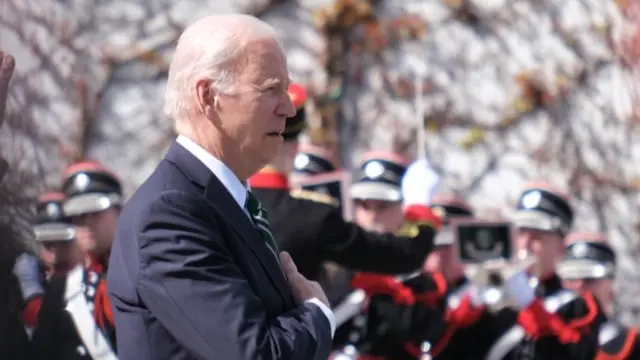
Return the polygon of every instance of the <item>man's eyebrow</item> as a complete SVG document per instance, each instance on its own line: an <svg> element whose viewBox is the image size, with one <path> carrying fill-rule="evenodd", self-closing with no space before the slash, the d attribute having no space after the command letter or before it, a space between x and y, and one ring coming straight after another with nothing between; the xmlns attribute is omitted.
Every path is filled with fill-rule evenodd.
<svg viewBox="0 0 640 360"><path fill-rule="evenodd" d="M260 88L266 88L271 86L280 84L283 81L279 78L268 78L259 85Z"/></svg>

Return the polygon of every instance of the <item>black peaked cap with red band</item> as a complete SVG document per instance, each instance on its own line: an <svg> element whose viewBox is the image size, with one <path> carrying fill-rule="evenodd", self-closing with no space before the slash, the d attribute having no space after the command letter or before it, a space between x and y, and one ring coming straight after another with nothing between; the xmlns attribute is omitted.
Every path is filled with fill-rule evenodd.
<svg viewBox="0 0 640 360"><path fill-rule="evenodd" d="M399 154L383 151L372 151L363 155L362 162L356 176L356 180L351 186L350 193L352 198L358 200L376 200L392 202L398 202L402 201L401 183L409 163L408 159Z"/></svg>
<svg viewBox="0 0 640 360"><path fill-rule="evenodd" d="M566 246L563 260L558 267L558 273L560 277L567 280L600 279L614 277L616 268L616 255L614 250L609 244L606 235L595 232L577 232L568 235L565 240Z"/></svg>
<svg viewBox="0 0 640 360"><path fill-rule="evenodd" d="M574 214L573 209L569 202L568 196L546 183L533 183L526 186L521 193L517 204L515 224L520 228L528 228L540 230L557 232L564 236L569 232L572 226L574 218Z"/></svg>
<svg viewBox="0 0 640 360"><path fill-rule="evenodd" d="M41 194L38 198L38 202L36 205L36 220L33 229L35 235L36 241L40 242L59 241L71 241L75 236L75 231L68 216L65 215L63 208L65 196L62 192L48 192Z"/></svg>
<svg viewBox="0 0 640 360"><path fill-rule="evenodd" d="M301 146L294 159L294 167L293 174L300 175L310 176L333 172L337 170L330 153L321 147L307 144Z"/></svg>
<svg viewBox="0 0 640 360"><path fill-rule="evenodd" d="M474 215L471 206L461 199L443 195L437 195L432 199L431 208L436 214L442 218L443 226L446 226L450 218L473 217Z"/></svg>
<svg viewBox="0 0 640 360"><path fill-rule="evenodd" d="M66 198L64 205L64 211L67 216L76 216L84 214L102 211L114 206L118 206L122 205L122 187L118 178L108 169L98 162L88 160L73 164L67 168L63 174L63 184L62 188Z"/></svg>

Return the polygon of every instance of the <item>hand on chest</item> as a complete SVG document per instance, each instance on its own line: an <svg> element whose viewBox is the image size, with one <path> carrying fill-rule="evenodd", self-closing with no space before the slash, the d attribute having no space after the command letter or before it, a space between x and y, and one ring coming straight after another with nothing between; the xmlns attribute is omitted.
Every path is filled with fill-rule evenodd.
<svg viewBox="0 0 640 360"><path fill-rule="evenodd" d="M246 279L256 295L261 299L266 310L269 315L277 316L292 309L296 306L293 299L291 289L281 268L279 261L274 252L266 244L258 232L252 229L247 229L252 231L247 231L251 236L240 241L235 241L229 242L230 248L234 261Z"/></svg>

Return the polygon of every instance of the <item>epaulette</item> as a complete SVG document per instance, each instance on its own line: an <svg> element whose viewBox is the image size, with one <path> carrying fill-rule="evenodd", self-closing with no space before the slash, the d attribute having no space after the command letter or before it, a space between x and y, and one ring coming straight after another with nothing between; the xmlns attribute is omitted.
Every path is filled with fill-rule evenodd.
<svg viewBox="0 0 640 360"><path fill-rule="evenodd" d="M626 328L618 324L610 322L607 322L600 327L599 339L600 351L604 352L608 356L601 356L596 359L604 358L627 359L634 348L637 335L637 331L634 329Z"/></svg>
<svg viewBox="0 0 640 360"><path fill-rule="evenodd" d="M410 237L410 238L415 237L419 234L420 230L417 223L406 221L402 224L402 226L399 230L395 232L395 235L401 236Z"/></svg>
<svg viewBox="0 0 640 360"><path fill-rule="evenodd" d="M295 189L290 191L290 195L294 198L310 200L312 201L330 205L338 207L339 206L339 202L331 196L318 192L311 191L300 189Z"/></svg>

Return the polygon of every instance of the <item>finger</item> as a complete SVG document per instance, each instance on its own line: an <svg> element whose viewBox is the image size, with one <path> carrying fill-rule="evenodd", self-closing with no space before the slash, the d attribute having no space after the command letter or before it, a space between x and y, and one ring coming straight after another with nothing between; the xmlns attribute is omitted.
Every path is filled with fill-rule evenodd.
<svg viewBox="0 0 640 360"><path fill-rule="evenodd" d="M292 262L291 256L290 256L288 252L285 251L281 251L279 255L280 261L283 263Z"/></svg>
<svg viewBox="0 0 640 360"><path fill-rule="evenodd" d="M290 284L294 287L299 287L304 285L304 284L309 281L301 274L297 272L293 273L292 273L287 277Z"/></svg>
<svg viewBox="0 0 640 360"><path fill-rule="evenodd" d="M297 272L297 267L294 262L293 260L287 252L282 252L280 255L281 265L282 263L283 269L287 272L293 273Z"/></svg>
<svg viewBox="0 0 640 360"><path fill-rule="evenodd" d="M7 79L11 77L15 68L15 60L13 56L8 54L1 54L0 61L0 77Z"/></svg>

